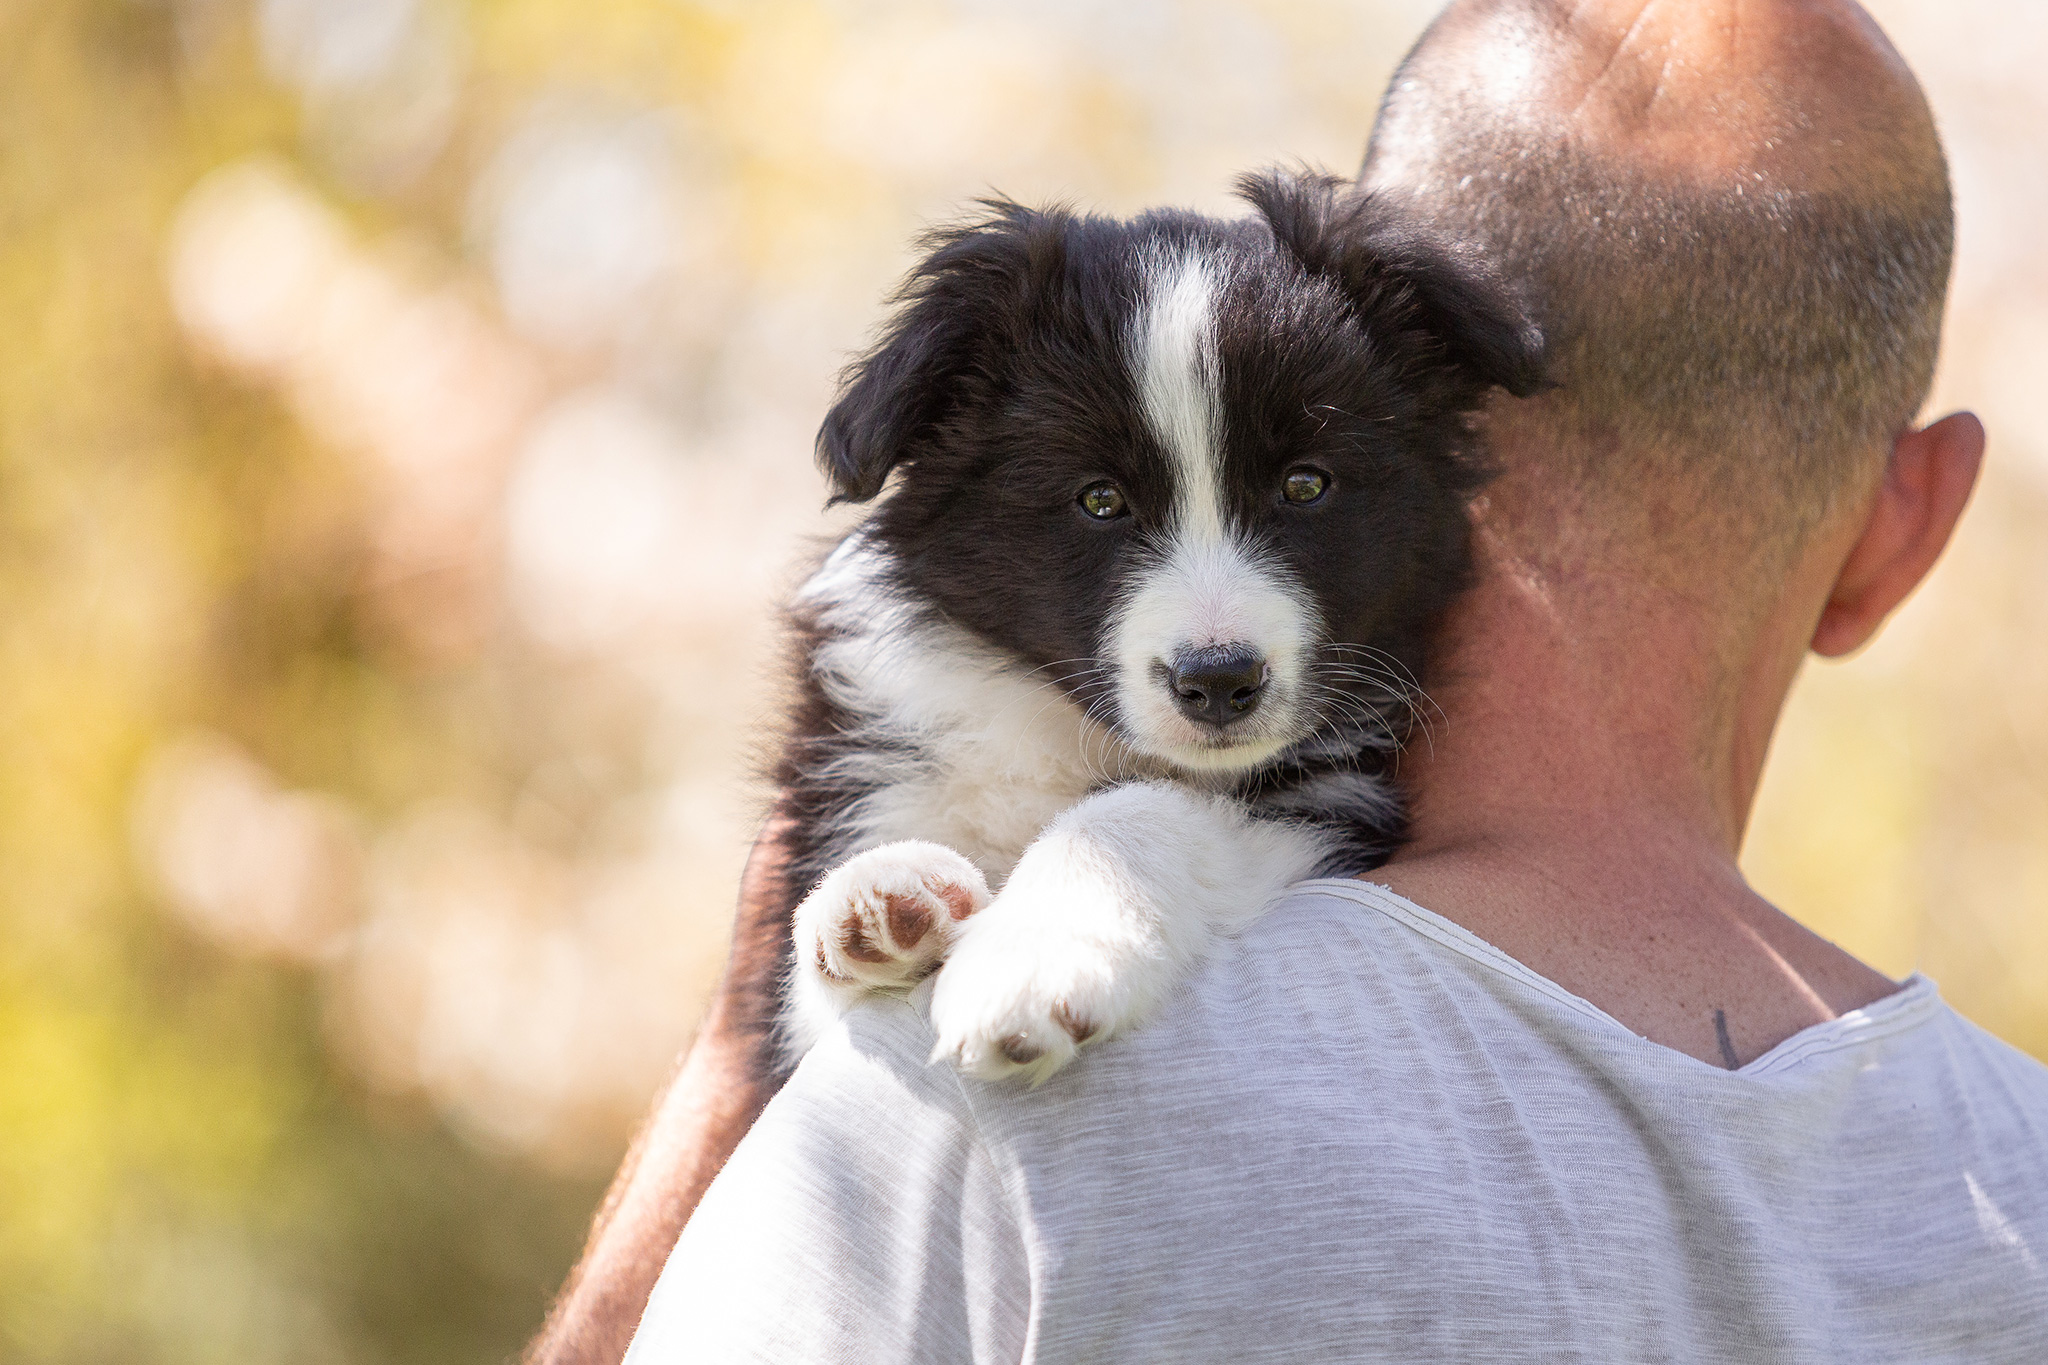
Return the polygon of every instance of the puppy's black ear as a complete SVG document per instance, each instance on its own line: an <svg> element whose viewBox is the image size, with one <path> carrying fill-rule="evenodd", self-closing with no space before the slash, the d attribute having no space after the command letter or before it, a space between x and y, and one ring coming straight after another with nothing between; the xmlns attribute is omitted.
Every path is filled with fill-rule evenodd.
<svg viewBox="0 0 2048 1365"><path fill-rule="evenodd" d="M1492 271L1472 253L1462 251L1405 217L1392 202L1330 176L1268 172L1241 177L1237 188L1267 222L1277 243L1312 273L1329 278L1350 299L1367 325L1389 322L1426 332L1440 343L1448 359L1483 385L1496 385L1519 397L1549 389L1542 333Z"/></svg>
<svg viewBox="0 0 2048 1365"><path fill-rule="evenodd" d="M865 502L880 493L897 464L913 459L965 397L990 380L990 363L1022 301L1033 261L1058 235L1053 226L1057 213L1040 213L1004 200L986 200L984 217L934 232L924 241L928 251L895 297L899 307L877 344L843 373L839 395L817 437L817 456L833 488L832 502Z"/></svg>

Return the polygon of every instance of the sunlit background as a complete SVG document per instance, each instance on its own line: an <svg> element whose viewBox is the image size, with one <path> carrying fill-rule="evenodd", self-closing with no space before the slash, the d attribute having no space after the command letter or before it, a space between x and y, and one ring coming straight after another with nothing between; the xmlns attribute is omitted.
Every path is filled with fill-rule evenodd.
<svg viewBox="0 0 2048 1365"><path fill-rule="evenodd" d="M1387 73L1434 8L1427 0L1042 0L1037 4L747 0L0 0L0 1358L12 1362L488 1362L516 1350L572 1258L605 1173L697 1018L720 961L737 871L762 799L750 771L773 700L773 603L827 518L808 452L837 369L869 333L918 229L989 189L1126 211L1166 202L1226 211L1234 172L1285 158L1352 168ZM1929 971L1963 1011L2036 1053L2048 1053L2048 375L2048 8L1999 0L1890 0L1872 5L1929 87L1955 163L1962 245L1938 403L1975 406L1994 433L1987 479L1936 579L1861 659L1808 671L1781 737L1749 857L1764 890L1888 972Z"/></svg>

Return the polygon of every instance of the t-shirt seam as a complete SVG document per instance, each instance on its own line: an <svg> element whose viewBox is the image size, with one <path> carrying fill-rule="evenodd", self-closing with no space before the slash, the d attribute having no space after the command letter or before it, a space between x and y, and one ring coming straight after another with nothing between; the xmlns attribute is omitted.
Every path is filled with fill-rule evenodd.
<svg viewBox="0 0 2048 1365"><path fill-rule="evenodd" d="M1778 1056L1767 1055L1741 1072L1748 1076L1772 1074L1808 1061L1815 1057L1896 1036L1928 1021L1936 1011L1940 1000L1930 992L1900 1004L1893 1013L1872 1020L1851 1022L1838 1033L1822 1036L1788 1049Z"/></svg>
<svg viewBox="0 0 2048 1365"><path fill-rule="evenodd" d="M1627 1029L1609 1014L1455 925L1434 923L1411 914L1403 901L1386 899L1397 894L1377 884L1349 879L1325 878L1296 883L1294 889L1311 886L1325 889L1397 921L1482 967L1525 984L1583 1016Z"/></svg>
<svg viewBox="0 0 2048 1365"><path fill-rule="evenodd" d="M1348 878L1315 878L1296 883L1293 891L1308 887L1327 891L1389 918L1496 974L1523 983L1586 1018L1611 1026L1627 1039L1682 1057L1689 1055L1653 1043L1612 1016L1451 922L1437 923L1417 915L1404 899L1384 885ZM1896 992L1829 1022L1843 1026L1837 1031L1793 1045L1779 1055L1774 1048L1748 1064L1726 1074L1748 1078L1774 1074L1820 1055L1893 1036L1922 1023L1937 1010L1941 998L1925 977L1916 974ZM1883 1010L1873 1018L1865 1013L1871 1010Z"/></svg>

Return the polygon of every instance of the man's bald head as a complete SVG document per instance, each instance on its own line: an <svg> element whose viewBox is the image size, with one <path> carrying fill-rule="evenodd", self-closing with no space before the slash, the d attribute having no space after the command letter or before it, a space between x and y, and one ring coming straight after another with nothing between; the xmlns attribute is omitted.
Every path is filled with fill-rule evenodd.
<svg viewBox="0 0 2048 1365"><path fill-rule="evenodd" d="M1458 0L1430 28L1393 79L1365 160L1364 182L1407 198L1442 231L1475 244L1528 287L1563 387L1538 405L1565 425L1559 447L1590 496L1628 495L1647 476L1680 479L1726 522L1752 529L1763 543L1792 544L1847 489L1868 485L1891 439L1917 412L1930 384L1954 236L1947 174L1931 116L1913 76L1868 16L1848 0L1590 0Z"/></svg>

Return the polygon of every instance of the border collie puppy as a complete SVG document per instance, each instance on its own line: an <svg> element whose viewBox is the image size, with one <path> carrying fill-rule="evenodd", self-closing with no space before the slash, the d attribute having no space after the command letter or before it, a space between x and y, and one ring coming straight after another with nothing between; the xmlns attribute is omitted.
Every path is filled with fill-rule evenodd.
<svg viewBox="0 0 2048 1365"><path fill-rule="evenodd" d="M1208 949L1300 878L1367 871L1392 852L1404 824L1387 770L1414 722L1425 639L1468 573L1467 499L1484 479L1472 418L1494 385L1522 395L1541 387L1538 335L1497 286L1379 202L1327 179L1268 174L1239 183L1255 213L1237 222L1161 210L1125 222L991 201L982 219L934 235L880 344L852 367L818 442L837 500L880 501L795 596L798 698L777 776L790 818L791 885L813 888L794 910L795 958L783 1021L794 1052L863 992L906 989L941 966L929 1001L938 1051L972 1074L1050 1076L1080 1045L1142 1021Z"/></svg>

